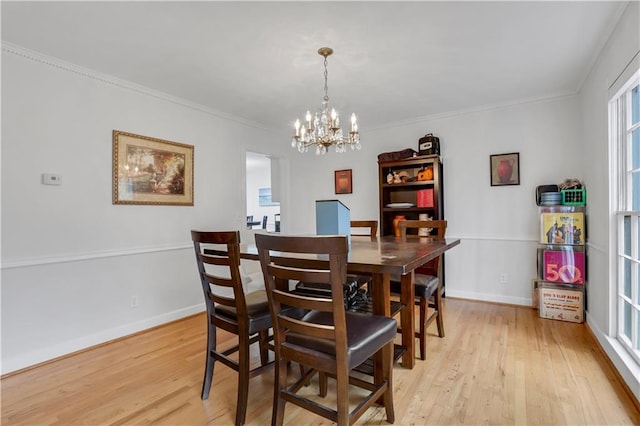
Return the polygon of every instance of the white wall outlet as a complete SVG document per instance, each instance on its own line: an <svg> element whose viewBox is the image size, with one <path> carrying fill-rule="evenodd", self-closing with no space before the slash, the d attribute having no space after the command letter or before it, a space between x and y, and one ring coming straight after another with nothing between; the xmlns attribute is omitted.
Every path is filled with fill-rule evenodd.
<svg viewBox="0 0 640 426"><path fill-rule="evenodd" d="M500 276L500 283L503 284L507 284L507 274L505 273L501 273Z"/></svg>
<svg viewBox="0 0 640 426"><path fill-rule="evenodd" d="M42 184L47 185L61 185L62 183L62 176L57 174L42 173Z"/></svg>
<svg viewBox="0 0 640 426"><path fill-rule="evenodd" d="M130 304L131 308L135 308L138 307L138 300L137 296L131 296L131 299Z"/></svg>

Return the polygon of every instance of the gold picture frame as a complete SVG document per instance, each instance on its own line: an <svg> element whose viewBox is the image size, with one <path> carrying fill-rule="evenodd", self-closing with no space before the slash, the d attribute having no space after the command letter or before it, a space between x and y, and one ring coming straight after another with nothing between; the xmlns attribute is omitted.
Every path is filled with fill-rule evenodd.
<svg viewBox="0 0 640 426"><path fill-rule="evenodd" d="M154 205L169 205L194 206L194 146L120 131L113 129L113 163L112 176L113 204Z"/></svg>

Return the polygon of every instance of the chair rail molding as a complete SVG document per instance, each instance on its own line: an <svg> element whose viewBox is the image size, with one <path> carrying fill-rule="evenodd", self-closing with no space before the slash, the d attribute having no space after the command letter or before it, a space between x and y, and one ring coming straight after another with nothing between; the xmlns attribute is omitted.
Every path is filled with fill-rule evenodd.
<svg viewBox="0 0 640 426"><path fill-rule="evenodd" d="M4 269L19 268L62 263L84 261L115 257L137 255L160 252L171 251L176 251L188 249L192 250L194 246L190 243L181 243L179 244L137 247L115 250L83 252L61 256L56 256L36 258L30 258L10 260L1 260L0 269Z"/></svg>

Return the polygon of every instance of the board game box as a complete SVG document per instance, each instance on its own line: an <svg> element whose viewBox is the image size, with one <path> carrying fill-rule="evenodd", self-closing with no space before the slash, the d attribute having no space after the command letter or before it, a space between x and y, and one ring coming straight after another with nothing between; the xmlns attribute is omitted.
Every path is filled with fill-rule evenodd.
<svg viewBox="0 0 640 426"><path fill-rule="evenodd" d="M581 250L574 250L570 248L568 250L543 248L545 249L539 249L539 259L541 270L539 275L544 281L556 283L579 284L584 284L586 271L585 262L585 253Z"/></svg>
<svg viewBox="0 0 640 426"><path fill-rule="evenodd" d="M540 242L544 244L561 244L584 245L586 236L584 214L583 212L543 212L541 215L541 229Z"/></svg>
<svg viewBox="0 0 640 426"><path fill-rule="evenodd" d="M584 294L581 287L575 290L570 289L551 284L541 283L539 290L540 305L539 314L540 318L545 318L580 323L584 321Z"/></svg>

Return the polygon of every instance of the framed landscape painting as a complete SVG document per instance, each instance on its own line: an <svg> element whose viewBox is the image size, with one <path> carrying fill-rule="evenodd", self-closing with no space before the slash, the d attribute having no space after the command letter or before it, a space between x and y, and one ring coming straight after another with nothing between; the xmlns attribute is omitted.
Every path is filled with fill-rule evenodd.
<svg viewBox="0 0 640 426"><path fill-rule="evenodd" d="M194 202L193 194L194 188L193 178L194 174L194 147L190 145L114 130L113 135L113 168L112 175L113 197L113 204L160 205L170 205L193 206Z"/></svg>

